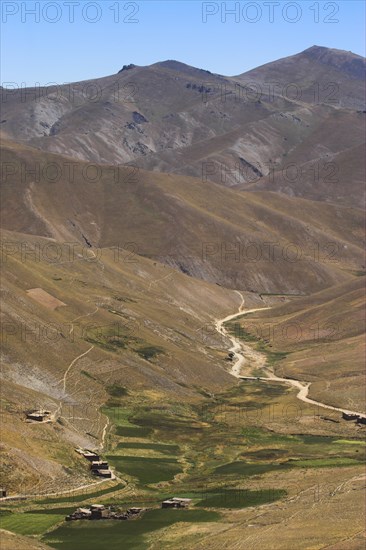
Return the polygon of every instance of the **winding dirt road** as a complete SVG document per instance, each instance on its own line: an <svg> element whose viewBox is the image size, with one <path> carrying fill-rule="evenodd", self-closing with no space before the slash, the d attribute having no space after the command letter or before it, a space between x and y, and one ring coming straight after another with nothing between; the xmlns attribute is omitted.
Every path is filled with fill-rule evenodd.
<svg viewBox="0 0 366 550"><path fill-rule="evenodd" d="M70 371L70 370L77 361L89 353L94 347L94 345L92 345L88 350L79 355L74 359L72 361L67 368L65 372L62 380L63 384L63 390L64 394L66 393L66 389L67 377Z"/></svg>
<svg viewBox="0 0 366 550"><path fill-rule="evenodd" d="M245 344L241 340L230 334L225 328L225 323L247 314L266 309L271 309L270 307L264 308L259 308L244 310L244 297L239 291L235 291L240 295L242 301L237 312L215 322L215 328L221 335L229 339L233 344L229 351L233 353L233 359L235 362L229 373L238 378L244 380L259 380L265 382L281 382L296 388L298 391L297 398L302 401L323 408L330 410L338 411L342 413L357 415L366 419L366 414L356 411L352 411L338 407L331 406L319 401L312 399L308 397L309 390L311 382L301 382L295 379L278 377L271 371L268 376L246 376L242 374L242 369L245 365L248 359L255 357L258 366L265 367L266 360L264 354L253 350L250 346ZM259 356L263 357L263 361L258 361ZM267 368L265 372L269 372Z"/></svg>

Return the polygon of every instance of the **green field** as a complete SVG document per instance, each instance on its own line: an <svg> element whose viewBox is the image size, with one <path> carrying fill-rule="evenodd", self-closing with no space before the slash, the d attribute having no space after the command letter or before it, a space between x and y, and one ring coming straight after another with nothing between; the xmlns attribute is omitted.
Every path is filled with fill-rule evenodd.
<svg viewBox="0 0 366 550"><path fill-rule="evenodd" d="M215 469L214 474L225 475L231 475L248 476L264 474L264 473L275 470L283 470L289 467L286 463L279 464L273 463L264 464L250 463L242 461L235 461L218 467Z"/></svg>
<svg viewBox="0 0 366 550"><path fill-rule="evenodd" d="M129 426L117 426L115 430L116 435L123 437L130 437L143 438L148 436L152 434L153 430L147 427Z"/></svg>
<svg viewBox="0 0 366 550"><path fill-rule="evenodd" d="M323 458L299 460L288 460L287 462L277 463L265 463L267 464L250 463L242 461L236 461L220 466L213 473L221 475L234 475L247 476L260 475L270 471L278 470L282 470L299 467L310 468L337 467L361 465L363 461L345 457L330 457L328 458Z"/></svg>
<svg viewBox="0 0 366 550"><path fill-rule="evenodd" d="M273 460L280 459L287 455L288 455L288 450L284 449L276 448L263 448L265 449L260 449L256 451L249 451L243 453L239 456L250 460L264 461L267 460Z"/></svg>
<svg viewBox="0 0 366 550"><path fill-rule="evenodd" d="M164 432L167 438L172 431L172 440L180 433L184 434L185 433L198 432L202 430L202 426L200 426L195 418L191 418L183 417L178 414L174 415L164 413L164 411L153 411L146 414L139 414L135 419L135 424L146 427L147 426Z"/></svg>
<svg viewBox="0 0 366 550"><path fill-rule="evenodd" d="M359 466L362 464L361 460L343 457L337 458L314 459L298 460L291 462L291 465L295 467L312 468L337 467L352 466Z"/></svg>
<svg viewBox="0 0 366 550"><path fill-rule="evenodd" d="M254 380L248 384L241 384L205 401L204 406L190 405L177 405L174 401L151 405L148 401L134 401L134 397L114 387L112 393L121 395L124 404L103 407L103 412L109 416L113 427L108 436L108 451L104 456L120 476L130 481L88 493L38 500L33 501L39 509L24 512L24 503L9 505L9 509L13 507L14 513L7 510L2 517L2 528L26 535L44 535L44 541L52 547L62 549L115 550L140 550L149 548L149 537L155 532L177 522L220 521L218 510L223 509L238 509L269 504L286 497L286 477L301 474L301 469L350 467L362 465L364 441L346 438L340 434L335 435L280 433L264 425L256 424L254 419L240 413L247 407L254 407L258 402L261 408L274 400L288 400L288 390L282 386L262 384ZM192 498L192 507L188 510L149 510L140 520L125 522L111 521L93 522L81 521L64 523L64 517L84 501L126 508L134 506L160 506L161 501L172 496ZM277 488L267 488L263 479L259 488L243 488L243 481L270 472L283 473L283 480ZM47 509L47 504L74 504L73 508ZM174 477L184 470L184 476Z"/></svg>
<svg viewBox="0 0 366 550"><path fill-rule="evenodd" d="M82 502L89 499L112 494L122 489L126 486L122 483L118 483L117 485L100 490L88 493L76 494L69 494L68 496L60 497L49 498L40 500L36 500L38 504L47 504L69 502L73 502L77 503Z"/></svg>
<svg viewBox="0 0 366 550"><path fill-rule="evenodd" d="M178 445L174 445L145 442L142 443L138 442L123 442L117 444L116 450L121 449L131 449L148 450L157 451L166 454L178 454L180 449Z"/></svg>
<svg viewBox="0 0 366 550"><path fill-rule="evenodd" d="M218 512L202 510L180 510L158 509L146 512L140 520L132 521L105 521L99 522L77 521L63 525L44 537L44 542L57 549L64 550L147 550L148 546L147 536L152 532L163 528L178 522L196 523L207 522L214 522L220 519Z"/></svg>
<svg viewBox="0 0 366 550"><path fill-rule="evenodd" d="M366 446L366 441L362 440L337 440L333 441L335 444L350 445L357 445Z"/></svg>
<svg viewBox="0 0 366 550"><path fill-rule="evenodd" d="M130 420L133 413L131 407L114 406L112 407L105 406L102 409L103 414L107 415L110 419L114 426L118 428L118 427L123 426L136 427L136 425Z"/></svg>
<svg viewBox="0 0 366 550"><path fill-rule="evenodd" d="M240 509L252 506L256 506L267 503L273 502L286 496L286 491L282 489L255 490L235 489L226 489L213 494L207 494L206 497L199 501L196 506L207 508L236 508Z"/></svg>
<svg viewBox="0 0 366 550"><path fill-rule="evenodd" d="M176 459L170 458L152 458L129 456L120 456L111 454L106 457L115 468L122 474L127 474L138 479L141 484L153 484L162 481L172 480L176 474L182 471L180 466Z"/></svg>
<svg viewBox="0 0 366 550"><path fill-rule="evenodd" d="M65 516L75 509L73 508L60 508L52 510L38 511L18 513L13 513L10 511L3 511L0 517L1 521L0 524L1 528L24 535L40 535L58 523L64 520Z"/></svg>

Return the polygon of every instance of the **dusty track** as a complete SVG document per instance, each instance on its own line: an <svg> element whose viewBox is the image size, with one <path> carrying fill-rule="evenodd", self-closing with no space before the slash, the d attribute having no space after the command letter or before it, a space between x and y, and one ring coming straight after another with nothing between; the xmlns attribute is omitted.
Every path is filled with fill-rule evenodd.
<svg viewBox="0 0 366 550"><path fill-rule="evenodd" d="M242 301L237 312L215 322L215 328L220 334L230 339L233 345L229 350L234 353L235 362L229 373L237 378L245 380L259 380L265 382L281 382L296 388L298 391L297 398L302 401L323 408L330 410L338 411L342 413L359 415L361 417L366 418L365 414L360 412L347 410L339 407L335 407L308 397L309 390L311 382L301 382L295 379L278 377L272 372L265 368L265 357L262 353L255 351L249 346L245 344L239 339L229 334L224 326L225 323L253 312L271 308L259 308L244 310L244 296L238 291L236 292L241 296ZM244 376L241 372L248 358L251 359L255 358L257 367L260 366L269 376ZM258 357L262 356L262 362Z"/></svg>

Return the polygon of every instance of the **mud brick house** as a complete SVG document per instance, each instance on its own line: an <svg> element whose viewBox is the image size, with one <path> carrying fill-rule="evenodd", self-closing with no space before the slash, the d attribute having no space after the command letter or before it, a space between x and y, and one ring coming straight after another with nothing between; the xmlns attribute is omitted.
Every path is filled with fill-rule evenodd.
<svg viewBox="0 0 366 550"><path fill-rule="evenodd" d="M186 508L192 503L191 499L187 498L185 498L173 497L162 502L162 508Z"/></svg>

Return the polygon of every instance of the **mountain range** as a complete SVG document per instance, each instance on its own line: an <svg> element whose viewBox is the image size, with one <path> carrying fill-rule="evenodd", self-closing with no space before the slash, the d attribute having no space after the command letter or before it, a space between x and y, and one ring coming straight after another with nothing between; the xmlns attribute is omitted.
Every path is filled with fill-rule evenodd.
<svg viewBox="0 0 366 550"><path fill-rule="evenodd" d="M353 53L314 45L302 52L236 76L222 76L169 59L149 66L123 65L114 75L80 82L12 90L1 88L1 138L2 316L3 484L16 493L37 486L43 492L59 484L81 484L88 480L80 458L69 451L75 446L103 447L107 415L105 407L113 401L115 387L157 406L165 400L192 407L237 383L226 369L227 342L215 329L215 321L239 309L242 295L246 309L269 307L240 321L248 336L268 325L278 327L281 335L271 343L272 353L284 359L273 368L283 376L311 382L310 396L333 405L365 410L363 384L364 244L365 59ZM58 421L37 427L24 421L24 411L37 408L49 409ZM305 328L295 342L283 336L289 321ZM329 327L314 336L311 326Z"/></svg>

